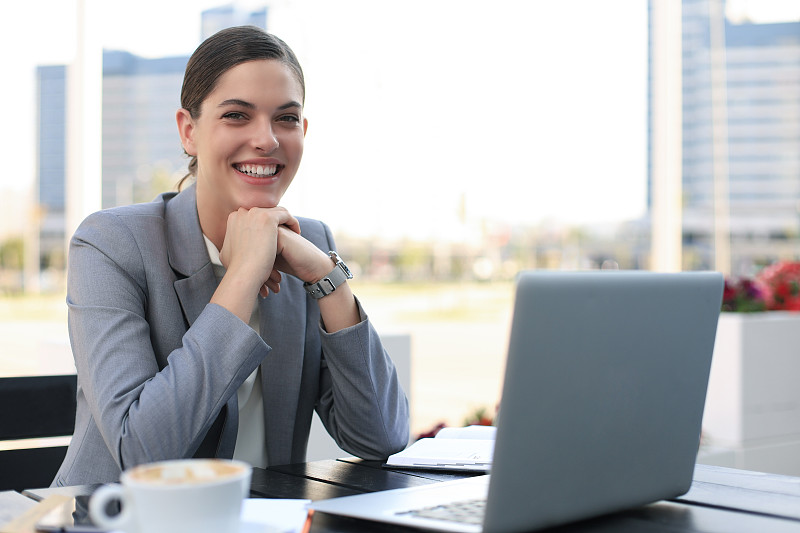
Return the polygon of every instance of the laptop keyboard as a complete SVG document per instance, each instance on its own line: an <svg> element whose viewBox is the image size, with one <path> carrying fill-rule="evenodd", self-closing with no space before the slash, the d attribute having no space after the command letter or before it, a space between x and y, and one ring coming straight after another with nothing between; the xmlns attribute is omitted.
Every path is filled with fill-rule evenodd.
<svg viewBox="0 0 800 533"><path fill-rule="evenodd" d="M471 524L482 524L485 511L486 499L472 499L467 500L452 502L451 503L395 513L399 515L407 515L440 520Z"/></svg>

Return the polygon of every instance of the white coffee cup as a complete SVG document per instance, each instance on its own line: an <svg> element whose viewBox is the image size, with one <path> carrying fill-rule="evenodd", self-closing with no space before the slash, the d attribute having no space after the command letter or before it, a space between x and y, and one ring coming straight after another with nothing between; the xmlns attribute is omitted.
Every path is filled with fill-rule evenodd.
<svg viewBox="0 0 800 533"><path fill-rule="evenodd" d="M121 485L115 484L101 487L92 496L89 503L89 511L92 521L99 527L131 533L172 533L180 531L190 531L194 533L237 533L240 529L240 519L242 500L249 495L251 466L240 461L216 459L185 459L140 465L124 472L120 477ZM114 501L121 502L121 512L113 517L107 513L108 504Z"/></svg>

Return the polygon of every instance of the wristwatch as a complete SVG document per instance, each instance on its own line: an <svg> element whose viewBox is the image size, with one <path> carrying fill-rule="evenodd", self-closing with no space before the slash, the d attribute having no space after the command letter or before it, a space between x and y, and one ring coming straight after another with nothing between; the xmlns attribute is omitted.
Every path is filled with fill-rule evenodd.
<svg viewBox="0 0 800 533"><path fill-rule="evenodd" d="M335 291L339 286L347 280L353 278L351 271L347 266L339 257L335 251L329 251L328 253L334 264L333 270L326 276L314 283L304 282L303 286L309 295L314 299L320 299Z"/></svg>

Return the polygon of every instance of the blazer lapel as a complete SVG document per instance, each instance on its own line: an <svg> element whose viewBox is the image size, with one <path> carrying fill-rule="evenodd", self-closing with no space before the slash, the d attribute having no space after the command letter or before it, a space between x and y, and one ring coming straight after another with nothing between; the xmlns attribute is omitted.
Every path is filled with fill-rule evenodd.
<svg viewBox="0 0 800 533"><path fill-rule="evenodd" d="M201 230L197 211L195 186L194 184L172 198L166 209L166 219L169 261L177 276L174 287L187 323L187 328L192 325L208 303L217 287L217 282ZM201 449L210 451L213 456L232 458L238 430L238 394L233 394L221 411L201 445Z"/></svg>
<svg viewBox="0 0 800 533"><path fill-rule="evenodd" d="M195 185L192 185L171 200L167 206L166 215L169 261L173 269L178 275L174 287L189 326L193 323L211 299L217 285L200 226L196 204Z"/></svg>
<svg viewBox="0 0 800 533"><path fill-rule="evenodd" d="M262 391L264 400L266 445L269 464L281 464L289 462L293 441L295 420L298 404L301 379L306 331L306 317L305 306L307 299L305 291L300 283L284 283L279 294L271 294L259 302L261 332L265 341L272 349L262 364Z"/></svg>

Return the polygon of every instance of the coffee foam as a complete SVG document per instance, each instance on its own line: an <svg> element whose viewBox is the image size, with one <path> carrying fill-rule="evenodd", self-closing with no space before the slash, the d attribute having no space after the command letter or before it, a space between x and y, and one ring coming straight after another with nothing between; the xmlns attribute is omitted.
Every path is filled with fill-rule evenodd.
<svg viewBox="0 0 800 533"><path fill-rule="evenodd" d="M241 474L243 469L240 465L232 464L223 461L209 460L199 460L197 461L183 461L139 466L130 471L129 475L131 479L137 482L165 485L172 485L205 483L235 476Z"/></svg>

